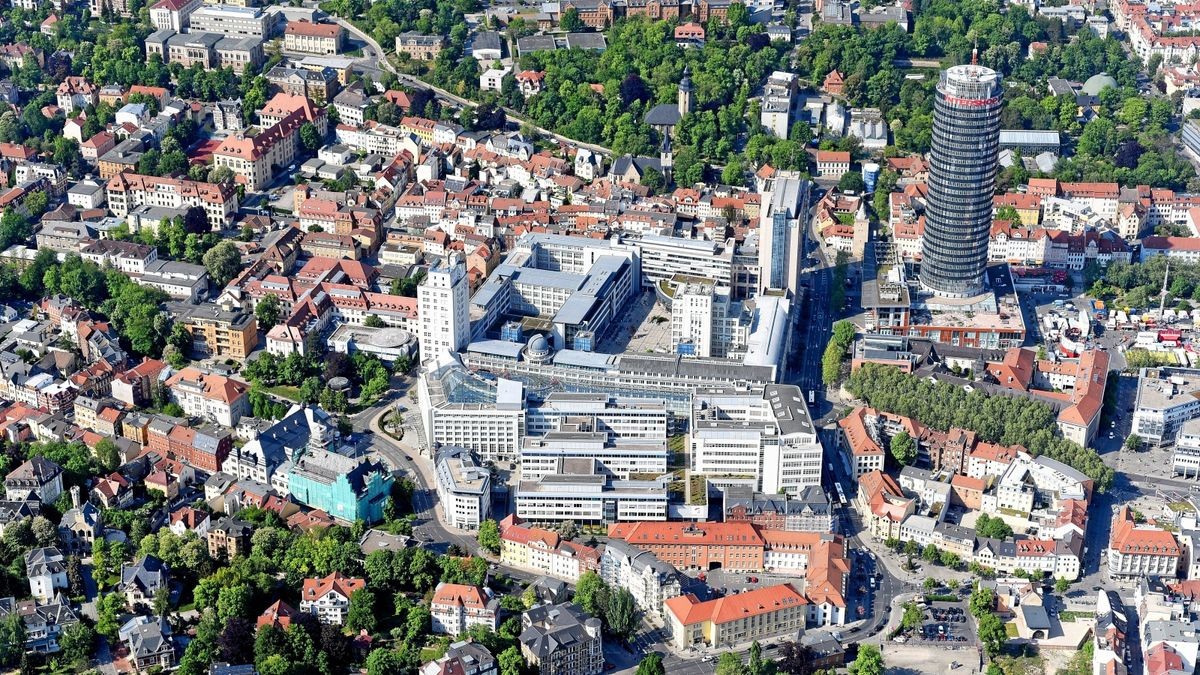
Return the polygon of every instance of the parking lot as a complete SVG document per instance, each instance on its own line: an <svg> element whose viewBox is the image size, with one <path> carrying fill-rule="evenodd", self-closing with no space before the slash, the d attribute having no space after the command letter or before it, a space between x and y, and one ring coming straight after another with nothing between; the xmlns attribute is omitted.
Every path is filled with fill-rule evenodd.
<svg viewBox="0 0 1200 675"><path fill-rule="evenodd" d="M936 602L924 608L921 623L909 634L896 637L893 642L897 644L918 644L949 647L974 646L976 631L973 618L967 613L966 602Z"/></svg>

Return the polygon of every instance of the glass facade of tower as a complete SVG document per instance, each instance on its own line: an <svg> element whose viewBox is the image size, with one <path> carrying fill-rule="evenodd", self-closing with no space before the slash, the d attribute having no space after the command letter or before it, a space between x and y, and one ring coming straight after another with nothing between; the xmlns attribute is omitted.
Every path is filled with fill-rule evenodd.
<svg viewBox="0 0 1200 675"><path fill-rule="evenodd" d="M999 127L1002 94L999 75L991 69L974 65L960 65L943 72L938 85L935 103L925 228L920 278L922 285L936 295L948 297L969 297L983 293L998 159Z"/></svg>

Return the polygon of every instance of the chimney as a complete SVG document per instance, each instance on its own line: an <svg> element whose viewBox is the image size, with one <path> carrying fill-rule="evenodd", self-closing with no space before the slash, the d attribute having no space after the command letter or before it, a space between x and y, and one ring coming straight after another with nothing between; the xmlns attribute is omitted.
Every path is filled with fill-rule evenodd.
<svg viewBox="0 0 1200 675"><path fill-rule="evenodd" d="M72 486L70 489L71 497L73 508L79 508L80 504L80 497L79 486Z"/></svg>

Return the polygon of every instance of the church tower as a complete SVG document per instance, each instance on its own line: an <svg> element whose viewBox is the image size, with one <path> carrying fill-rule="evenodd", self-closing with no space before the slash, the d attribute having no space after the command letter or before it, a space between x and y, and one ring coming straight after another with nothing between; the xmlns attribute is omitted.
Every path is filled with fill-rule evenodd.
<svg viewBox="0 0 1200 675"><path fill-rule="evenodd" d="M664 185L669 186L672 182L673 158L673 153L669 134L662 134L662 142L660 146L660 166L664 179Z"/></svg>
<svg viewBox="0 0 1200 675"><path fill-rule="evenodd" d="M693 87L690 78L690 67L685 66L682 79L679 84L678 89L678 109L681 118L692 111L693 103L692 97L693 93Z"/></svg>

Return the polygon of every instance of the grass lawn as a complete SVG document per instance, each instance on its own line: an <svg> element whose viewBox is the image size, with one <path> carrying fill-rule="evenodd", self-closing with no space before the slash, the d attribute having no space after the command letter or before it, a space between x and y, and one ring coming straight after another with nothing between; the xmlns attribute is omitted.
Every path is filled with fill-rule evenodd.
<svg viewBox="0 0 1200 675"><path fill-rule="evenodd" d="M689 504L696 505L706 505L708 501L706 476L702 475L692 475L690 478L690 487Z"/></svg>
<svg viewBox="0 0 1200 675"><path fill-rule="evenodd" d="M264 387L265 391L271 394L294 401L299 402L300 398L299 388L295 386L285 385L277 385L270 387Z"/></svg>
<svg viewBox="0 0 1200 675"><path fill-rule="evenodd" d="M1172 511L1182 513L1189 513L1195 510L1191 504L1183 501L1171 502L1168 506Z"/></svg>

